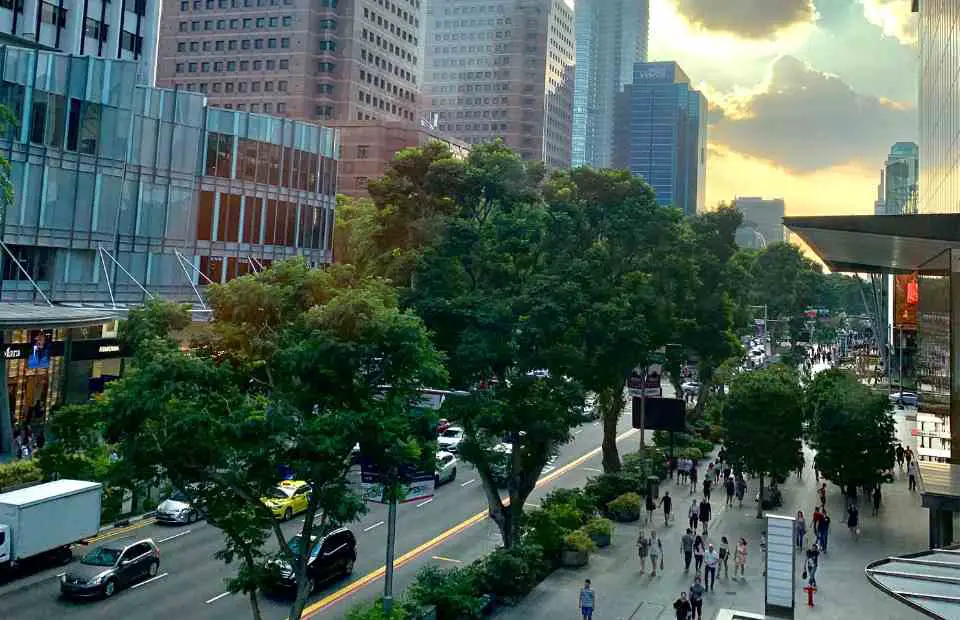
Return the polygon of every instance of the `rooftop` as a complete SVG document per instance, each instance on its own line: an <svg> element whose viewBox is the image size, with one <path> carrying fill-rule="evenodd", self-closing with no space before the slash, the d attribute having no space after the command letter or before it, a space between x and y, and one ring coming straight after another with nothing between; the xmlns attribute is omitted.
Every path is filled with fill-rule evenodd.
<svg viewBox="0 0 960 620"><path fill-rule="evenodd" d="M938 549L902 556L893 556L867 565L866 576L875 587L915 609L933 618L960 618L960 548Z"/></svg>

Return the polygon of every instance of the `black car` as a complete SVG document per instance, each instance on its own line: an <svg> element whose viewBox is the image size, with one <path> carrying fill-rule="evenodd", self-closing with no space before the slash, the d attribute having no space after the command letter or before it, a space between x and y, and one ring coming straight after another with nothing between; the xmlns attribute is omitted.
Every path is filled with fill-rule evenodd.
<svg viewBox="0 0 960 620"><path fill-rule="evenodd" d="M97 547L83 556L79 563L71 566L61 577L60 591L63 595L74 597L110 597L119 589L142 579L155 577L159 569L159 549L153 539L123 538Z"/></svg>
<svg viewBox="0 0 960 620"><path fill-rule="evenodd" d="M312 593L318 590L325 584L351 574L357 557L357 543L354 534L348 528L339 528L322 537L312 536L313 543L307 566L307 575L310 582ZM296 585L293 567L287 560L277 560L272 563L274 569L272 590L286 592L295 591ZM288 543L294 553L299 554L303 546L301 536L292 537Z"/></svg>

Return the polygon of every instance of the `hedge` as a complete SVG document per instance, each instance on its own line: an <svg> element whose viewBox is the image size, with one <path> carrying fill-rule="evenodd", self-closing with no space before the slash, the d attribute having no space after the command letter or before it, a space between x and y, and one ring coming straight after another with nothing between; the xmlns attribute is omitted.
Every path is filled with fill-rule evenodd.
<svg viewBox="0 0 960 620"><path fill-rule="evenodd" d="M18 460L7 463L0 464L0 491L13 487L43 481L43 474L37 461L32 459L26 459L24 460Z"/></svg>

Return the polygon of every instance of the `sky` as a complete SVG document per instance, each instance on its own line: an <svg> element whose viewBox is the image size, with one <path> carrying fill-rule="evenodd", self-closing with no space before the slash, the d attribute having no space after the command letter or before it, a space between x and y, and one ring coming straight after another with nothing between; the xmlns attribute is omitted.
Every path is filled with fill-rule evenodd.
<svg viewBox="0 0 960 620"><path fill-rule="evenodd" d="M709 144L706 177L706 205L708 209L741 195L784 198L788 215L872 214L882 164L893 142L918 139L916 18L909 12L909 0L650 0L650 60L676 60L696 87L702 90L710 103Z"/></svg>

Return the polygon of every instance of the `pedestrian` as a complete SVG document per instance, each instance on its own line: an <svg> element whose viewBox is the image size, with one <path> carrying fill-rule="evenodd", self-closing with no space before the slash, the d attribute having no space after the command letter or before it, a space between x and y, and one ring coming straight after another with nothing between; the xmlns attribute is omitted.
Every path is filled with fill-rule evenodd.
<svg viewBox="0 0 960 620"><path fill-rule="evenodd" d="M859 521L859 511L855 503L848 503L847 514L847 525L854 539L858 539L860 534Z"/></svg>
<svg viewBox="0 0 960 620"><path fill-rule="evenodd" d="M906 449L904 454L907 465L909 468L910 463L915 460L914 459L914 454L911 448L908 446Z"/></svg>
<svg viewBox="0 0 960 620"><path fill-rule="evenodd" d="M731 476L727 476L725 479L724 485L726 493L726 506L730 508L733 504L734 497L736 488L734 480Z"/></svg>
<svg viewBox="0 0 960 620"><path fill-rule="evenodd" d="M822 552L826 553L831 520L825 508L822 509L822 518L818 530L819 548Z"/></svg>
<svg viewBox="0 0 960 620"><path fill-rule="evenodd" d="M712 477L706 477L703 481L702 485L703 487L703 494L705 499L709 500L710 498L713 482Z"/></svg>
<svg viewBox="0 0 960 620"><path fill-rule="evenodd" d="M662 572L663 567L663 557L662 542L655 531L651 533L649 554L651 562L652 574L654 578L657 574L658 565Z"/></svg>
<svg viewBox="0 0 960 620"><path fill-rule="evenodd" d="M637 541L638 555L640 562L640 575L644 574L646 561L649 554L650 546L651 542L649 537L647 537L643 529L641 527Z"/></svg>
<svg viewBox="0 0 960 620"><path fill-rule="evenodd" d="M715 591L715 584L717 569L719 562L719 555L713 544L710 544L705 554L704 559L705 566L704 581L707 591L711 590Z"/></svg>
<svg viewBox="0 0 960 620"><path fill-rule="evenodd" d="M905 451L902 444L898 444L895 451L896 457L896 461L900 470L903 470L904 461L905 457Z"/></svg>
<svg viewBox="0 0 960 620"><path fill-rule="evenodd" d="M688 572L692 557L694 542L693 534L691 529L687 529L681 539L681 551L684 563L684 571Z"/></svg>
<svg viewBox="0 0 960 620"><path fill-rule="evenodd" d="M806 532L806 521L802 511L798 511L795 523L795 543L797 547L802 550L804 547L804 539Z"/></svg>
<svg viewBox="0 0 960 620"><path fill-rule="evenodd" d="M910 492L916 491L917 485L916 479L918 474L918 466L915 460L909 459L907 462L908 484L908 488Z"/></svg>
<svg viewBox="0 0 960 620"><path fill-rule="evenodd" d="M805 561L802 577L807 580L808 585L812 587L816 587L816 574L818 566L818 555L815 550L816 545L815 544L806 552Z"/></svg>
<svg viewBox="0 0 960 620"><path fill-rule="evenodd" d="M741 476L737 481L736 495L738 502L739 507L742 508L743 500L747 489L747 485L745 479Z"/></svg>
<svg viewBox="0 0 960 620"><path fill-rule="evenodd" d="M712 460L708 465L707 471L704 476L704 481L708 480L712 480L714 477L714 473L716 469L716 464Z"/></svg>
<svg viewBox="0 0 960 620"><path fill-rule="evenodd" d="M684 458L680 458L678 468L678 472L677 485L686 484L689 470L689 463L688 459Z"/></svg>
<svg viewBox="0 0 960 620"><path fill-rule="evenodd" d="M729 579L729 560L730 552L728 540L726 536L722 536L718 551L720 566L722 568L724 579Z"/></svg>
<svg viewBox="0 0 960 620"><path fill-rule="evenodd" d="M704 540L700 535L696 535L693 546L693 552L695 563L695 571L698 575L702 570L706 548Z"/></svg>
<svg viewBox="0 0 960 620"><path fill-rule="evenodd" d="M826 487L826 483L822 483L820 488L818 489L818 493L819 501L821 506L826 507L826 494L827 492Z"/></svg>
<svg viewBox="0 0 960 620"><path fill-rule="evenodd" d="M748 545L745 538L741 537L738 542L735 552L734 561L734 578L736 579L738 571L739 571L741 579L745 577L745 569L748 553Z"/></svg>
<svg viewBox="0 0 960 620"><path fill-rule="evenodd" d="M672 506L672 499L670 496L669 491L665 491L664 496L660 499L660 504L663 508L664 516L664 525L669 527L669 522L671 514Z"/></svg>
<svg viewBox="0 0 960 620"><path fill-rule="evenodd" d="M596 606L596 593L591 587L591 580L586 578L584 585L579 594L579 605L582 616L582 620L592 620L592 616Z"/></svg>
<svg viewBox="0 0 960 620"><path fill-rule="evenodd" d="M766 576L767 547L767 536L765 532L762 532L760 536L760 547L761 553L762 571L762 575Z"/></svg>
<svg viewBox="0 0 960 620"><path fill-rule="evenodd" d="M714 472L714 485L719 485L722 478L722 461L718 460L715 467Z"/></svg>
<svg viewBox="0 0 960 620"><path fill-rule="evenodd" d="M699 505L699 512L698 516L703 528L703 535L708 536L708 524L712 515L712 507L709 501L709 498L704 498Z"/></svg>
<svg viewBox="0 0 960 620"><path fill-rule="evenodd" d="M698 472L695 464L692 464L690 471L690 493L691 495L695 493L697 489L697 481Z"/></svg>
<svg viewBox="0 0 960 620"><path fill-rule="evenodd" d="M702 607L703 599L703 595L705 591L700 575L696 575L694 581L689 590L689 598L692 608L692 616L694 620L703 620L703 615Z"/></svg>
<svg viewBox="0 0 960 620"><path fill-rule="evenodd" d="M881 488L879 484L877 484L874 489L872 494L873 504L873 511L872 516L878 516L881 503Z"/></svg>
<svg viewBox="0 0 960 620"><path fill-rule="evenodd" d="M653 494L648 492L646 495L646 502L647 519L646 524L653 528L653 516L657 506L656 500L653 496Z"/></svg>
<svg viewBox="0 0 960 620"><path fill-rule="evenodd" d="M673 606L675 610L676 620L689 620L692 610L691 604L687 596L687 592L681 591L678 599L674 602Z"/></svg>
<svg viewBox="0 0 960 620"><path fill-rule="evenodd" d="M691 499L691 504L688 510L689 527L695 532L697 528L699 517L699 507L695 499Z"/></svg>

